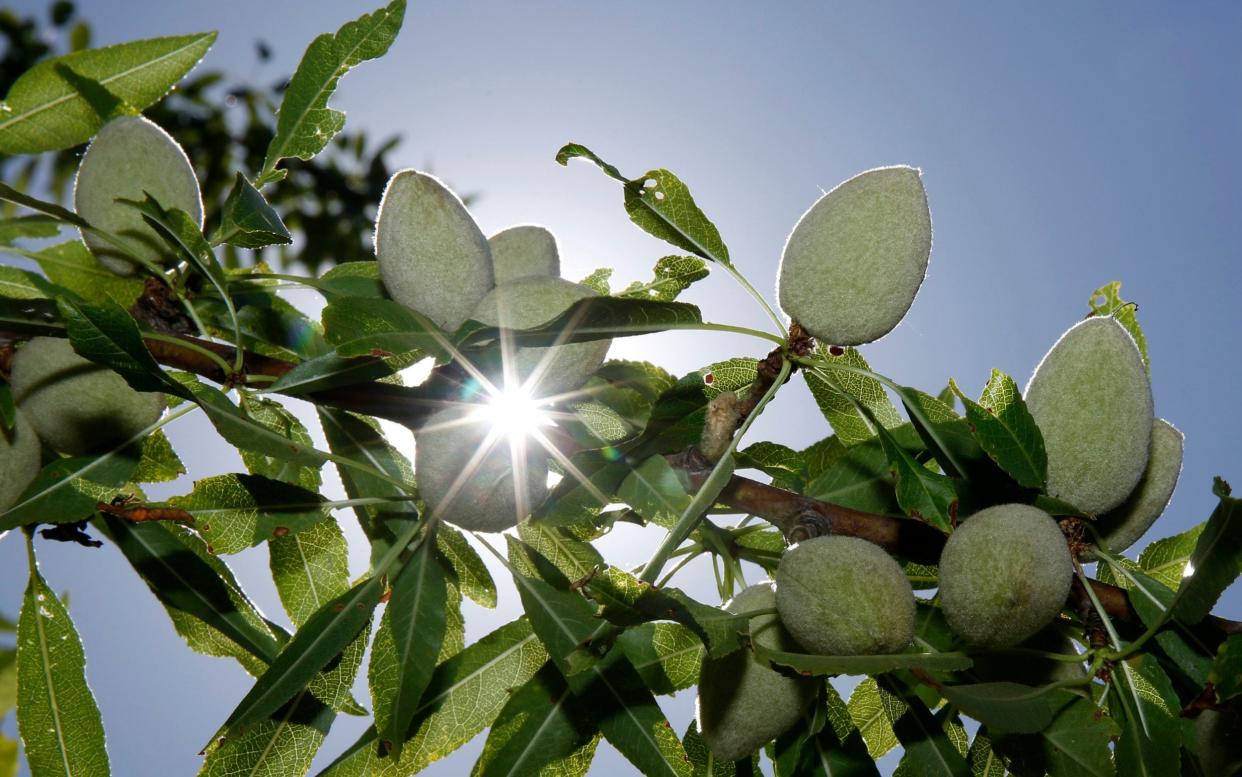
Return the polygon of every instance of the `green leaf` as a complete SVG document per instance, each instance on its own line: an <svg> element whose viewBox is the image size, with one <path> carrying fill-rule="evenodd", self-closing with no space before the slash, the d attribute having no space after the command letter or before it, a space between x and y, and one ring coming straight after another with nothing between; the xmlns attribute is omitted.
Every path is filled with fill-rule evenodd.
<svg viewBox="0 0 1242 777"><path fill-rule="evenodd" d="M236 473L211 477L196 481L190 494L168 500L170 506L187 511L194 517L194 529L207 541L211 553L219 554L236 553L270 539L288 536L310 528L331 515L323 497L316 493L294 485L260 476Z"/></svg>
<svg viewBox="0 0 1242 777"><path fill-rule="evenodd" d="M893 721L893 730L904 749L903 757L894 775L905 777L966 777L971 773L964 757L965 747L959 752L946 731L948 720L945 714L949 709L933 715L921 699L908 687L891 676L886 676L879 679L878 683L900 698L905 705L905 711Z"/></svg>
<svg viewBox="0 0 1242 777"><path fill-rule="evenodd" d="M17 705L17 673L16 652L15 648L0 648L0 721Z"/></svg>
<svg viewBox="0 0 1242 777"><path fill-rule="evenodd" d="M1006 777L1007 771L1007 761L993 750L990 737L985 727L980 727L971 745L967 756L973 777Z"/></svg>
<svg viewBox="0 0 1242 777"><path fill-rule="evenodd" d="M11 86L3 104L3 118L0 122L0 152L7 154L35 153L72 147L88 140L102 125L95 110L74 86L69 84L57 70L63 66L102 85L112 94L140 111L164 96L174 84L193 68L215 41L216 33L207 33L140 40L97 49L84 50L43 61L21 75Z"/></svg>
<svg viewBox="0 0 1242 777"><path fill-rule="evenodd" d="M1221 645L1216 654L1209 679L1215 686L1218 698L1223 702L1242 694L1242 635L1235 634L1229 636Z"/></svg>
<svg viewBox="0 0 1242 777"><path fill-rule="evenodd" d="M283 458L269 456L251 450L240 450L241 457L247 468L252 474L286 482L313 491L319 491L322 485L319 465L296 464ZM313 446L313 441L305 426L289 410L274 400L243 393L242 397L247 415L255 421L281 436L308 447Z"/></svg>
<svg viewBox="0 0 1242 777"><path fill-rule="evenodd" d="M379 733L393 743L393 757L399 757L404 742L403 736L415 714L419 700L428 683L444 637L447 594L444 573L431 543L423 542L394 580L388 607L391 613L391 629L399 672L397 682L386 702L391 706L388 727Z"/></svg>
<svg viewBox="0 0 1242 777"><path fill-rule="evenodd" d="M413 483L412 469L407 459L386 441L376 423L340 410L320 407L318 413L324 433L330 447L336 455L366 463L375 470L398 482ZM372 566L396 542L395 528L390 528L385 521L390 517L398 517L402 522L417 519L418 514L412 505L402 504L384 507L371 505L355 507L355 513L364 532L372 545ZM414 488L403 489L367 470L343 466L338 462L337 470L349 498L374 497L403 497Z"/></svg>
<svg viewBox="0 0 1242 777"><path fill-rule="evenodd" d="M432 322L417 312L395 301L356 297L341 297L331 301L323 311L322 320L326 339L341 357L402 355L414 351L430 354L443 354L450 338Z"/></svg>
<svg viewBox="0 0 1242 777"><path fill-rule="evenodd" d="M188 393L179 383L168 378L147 349L135 321L123 307L109 301L97 304L77 302L61 297L57 302L70 340L75 351L81 356L116 372L135 390L145 392L168 391L184 395Z"/></svg>
<svg viewBox="0 0 1242 777"><path fill-rule="evenodd" d="M571 678L583 670L594 665L598 657L587 644L600 622L594 615L592 609L581 595L568 589L569 582L537 552L517 539L507 536L512 575L524 610L536 633L563 674ZM575 686L576 693L585 680L579 677Z"/></svg>
<svg viewBox="0 0 1242 777"><path fill-rule="evenodd" d="M110 774L101 715L85 678L85 657L81 642L65 606L38 572L31 538L27 537L30 574L20 613L17 640L18 694L18 724L31 773L35 775L64 775L68 777L85 777Z"/></svg>
<svg viewBox="0 0 1242 777"><path fill-rule="evenodd" d="M388 552L374 575L360 582L316 611L297 632L230 715L222 728L229 729L266 718L291 698L356 638L368 622L377 603L385 575L396 562L402 550L412 541L420 526L416 524L407 529L393 548Z"/></svg>
<svg viewBox="0 0 1242 777"><path fill-rule="evenodd" d="M405 0L395 0L385 7L347 23L334 34L321 34L309 45L288 85L278 113L275 133L267 148L262 170L256 182L259 187L284 177L284 172L275 170L281 159L293 157L306 160L317 155L344 126L345 114L328 107L327 102L334 92L340 78L359 63L380 57L388 50L400 30L405 10Z"/></svg>
<svg viewBox="0 0 1242 777"><path fill-rule="evenodd" d="M1180 630L1175 628L1163 628L1155 636L1156 641L1175 665L1199 687L1207 683L1212 661L1205 655L1209 652L1191 633L1184 637ZM1126 581L1135 583L1127 594L1132 606L1144 624L1151 628L1158 628L1166 623L1168 613L1175 598L1174 592L1138 569L1130 571Z"/></svg>
<svg viewBox="0 0 1242 777"><path fill-rule="evenodd" d="M64 327L59 318L59 312L54 302L48 299L13 299L0 296L0 325L6 330L20 335L37 336L64 336Z"/></svg>
<svg viewBox="0 0 1242 777"><path fill-rule="evenodd" d="M261 248L266 246L292 243L291 235L276 212L257 189L239 172L236 176L234 185L225 201L221 213L221 223L213 238L213 243L225 243L244 248Z"/></svg>
<svg viewBox="0 0 1242 777"><path fill-rule="evenodd" d="M691 629L703 644L712 658L720 658L743 646L738 634L747 632L747 619L722 609L697 602L676 588L666 587L656 588L611 565L595 574L586 576L583 591L604 607L598 614L614 623L627 626L657 620L672 620Z"/></svg>
<svg viewBox="0 0 1242 777"><path fill-rule="evenodd" d="M209 753L199 773L199 777L237 777L241 775L269 775L273 777L293 777L306 774L335 717L333 710L318 701L308 691L303 691L269 718L259 721L230 737Z"/></svg>
<svg viewBox="0 0 1242 777"><path fill-rule="evenodd" d="M611 297L588 297L577 301L555 319L541 326L527 330L506 330L484 326L471 330L469 323L464 328L468 333L462 343L462 347L472 347L498 341L503 330L515 345L542 347L620 337L641 335L679 329L697 329L702 323L701 311L696 306L685 303Z"/></svg>
<svg viewBox="0 0 1242 777"><path fill-rule="evenodd" d="M119 276L103 267L81 240L73 240L44 248L37 252L33 257L50 282L69 291L87 301L96 302L110 301L126 309L136 301L142 293L142 282L138 279Z"/></svg>
<svg viewBox="0 0 1242 777"><path fill-rule="evenodd" d="M270 571L280 600L293 625L300 628L313 613L349 589L348 548L342 531L334 519L328 518L310 528L287 536L273 538L268 542Z"/></svg>
<svg viewBox="0 0 1242 777"><path fill-rule="evenodd" d="M686 490L686 485L664 456L656 455L646 459L625 478L617 492L618 499L624 502L646 520L668 529L672 528L682 513L689 505L692 499Z"/></svg>
<svg viewBox="0 0 1242 777"><path fill-rule="evenodd" d="M438 550L451 567L462 593L476 603L487 608L495 608L497 603L497 591L496 584L482 559L461 533L449 525L440 525L437 529L436 538Z"/></svg>
<svg viewBox="0 0 1242 777"><path fill-rule="evenodd" d="M980 445L997 464L1021 485L1030 488L1042 489L1046 481L1047 459L1042 436L1023 400L1019 389L1011 377L994 368L978 404L970 399L950 379L950 387L963 402L968 420Z"/></svg>
<svg viewBox="0 0 1242 777"><path fill-rule="evenodd" d="M121 199L117 201L136 208L141 213L144 220L167 244L174 252L184 257L212 285L227 309L236 340L240 340L240 330L235 309L229 293L227 276L202 232L196 219L184 211L176 208L166 209L148 193L143 201Z"/></svg>
<svg viewBox="0 0 1242 777"><path fill-rule="evenodd" d="M1138 777L1179 774L1179 749L1181 742L1179 715L1181 705L1170 681L1153 655L1140 655L1125 662L1114 675L1120 686L1110 699L1109 711L1121 727L1121 736L1116 745L1115 752L1118 773Z"/></svg>
<svg viewBox="0 0 1242 777"><path fill-rule="evenodd" d="M381 299L386 295L379 274L378 262L370 261L362 262L348 262L336 265L324 273L317 281L313 281L312 285L324 294L330 301L335 297L359 297Z"/></svg>
<svg viewBox="0 0 1242 777"><path fill-rule="evenodd" d="M677 623L644 623L625 630L618 639L618 647L624 651L631 664L643 679L645 685L658 695L671 694L697 684L704 650L698 636L687 627Z"/></svg>
<svg viewBox="0 0 1242 777"><path fill-rule="evenodd" d="M973 663L967 655L957 652L912 653L848 656L826 656L785 652L772 650L757 642L752 642L751 647L758 659L776 666L783 666L805 675L875 675L899 669L919 669L937 671L958 671L969 669Z"/></svg>
<svg viewBox="0 0 1242 777"><path fill-rule="evenodd" d="M274 660L280 648L271 631L229 575L227 579L207 559L202 543L183 529L157 522L135 523L106 515L99 524L170 614L179 613L195 619L265 664ZM183 632L193 649L213 655L234 655L213 642L189 640L196 632Z"/></svg>
<svg viewBox="0 0 1242 777"><path fill-rule="evenodd" d="M876 430L883 450L891 466L896 479L895 492L897 501L906 515L926 520L933 526L947 533L956 521L958 498L954 479L932 472L915 460L906 449L899 444L890 432L877 425Z"/></svg>
<svg viewBox="0 0 1242 777"><path fill-rule="evenodd" d="M1187 624L1195 624L1207 616L1221 594L1242 573L1242 501L1222 494L1218 504L1199 537L1189 563L1194 570L1192 575L1183 579L1172 608L1173 616Z"/></svg>
<svg viewBox="0 0 1242 777"><path fill-rule="evenodd" d="M573 695L553 663L547 662L539 672L514 692L492 726L482 752L472 772L472 777L511 777L548 774L560 775L585 774L597 740L590 703Z"/></svg>
<svg viewBox="0 0 1242 777"><path fill-rule="evenodd" d="M1140 351L1144 364L1150 373L1150 365L1145 336L1137 320L1137 304L1124 300L1120 295L1121 281L1113 281L1092 292L1089 303L1092 313L1096 315L1111 316L1121 324L1134 339Z"/></svg>
<svg viewBox="0 0 1242 777"><path fill-rule="evenodd" d="M611 292L609 282L614 271L612 268L604 267L597 269L581 280L578 283L591 289L601 296L608 296Z"/></svg>
<svg viewBox="0 0 1242 777"><path fill-rule="evenodd" d="M1139 556L1138 565L1146 574L1173 590L1177 590L1181 584L1189 563L1206 524L1206 522L1179 534L1157 540L1146 547Z"/></svg>
<svg viewBox="0 0 1242 777"><path fill-rule="evenodd" d="M861 681L852 694L847 705L849 717L862 735L868 751L873 759L878 759L898 745L897 737L892 728L892 721L897 719L904 709L904 705L889 690L880 688L874 677L866 677Z"/></svg>
<svg viewBox="0 0 1242 777"><path fill-rule="evenodd" d="M618 169L605 161L589 149L581 144L569 143L558 150L555 158L558 164L567 165L569 160L575 158L583 158L597 165L608 175L618 181L625 183L629 180L623 176Z"/></svg>
<svg viewBox="0 0 1242 777"><path fill-rule="evenodd" d="M999 736L992 737L991 744L996 753L1010 762L1011 773L1021 775L1029 774L1082 775L1089 777L1114 777L1116 773L1110 747L1111 739L1119 733L1118 725L1090 700L1062 690L1055 692L1052 703L1056 713L1052 723L1038 734Z"/></svg>
<svg viewBox="0 0 1242 777"><path fill-rule="evenodd" d="M122 487L130 481L137 467L140 456L140 446L129 444L103 454L58 459L46 465L25 490L14 505L0 515L0 532L30 523L58 523L78 521L94 512L97 502L108 501L122 491Z"/></svg>
<svg viewBox="0 0 1242 777"><path fill-rule="evenodd" d="M592 666L593 683L583 690L590 697L596 721L607 740L644 775L668 775L672 777L691 777L689 760L682 745L662 711L638 674L619 651L614 651L602 664Z"/></svg>
<svg viewBox="0 0 1242 777"><path fill-rule="evenodd" d="M0 219L0 245L12 245L15 241L29 239L43 239L55 237L59 234L61 228L58 220L44 215L31 215L26 216ZM0 292L8 296L20 296L6 291L3 277L6 273L0 272ZM14 276L23 272L18 269L6 267L5 270L11 271Z"/></svg>
<svg viewBox="0 0 1242 777"><path fill-rule="evenodd" d="M284 460L294 464L311 465L320 464L327 459L326 455L312 447L275 432L251 417L236 405L222 392L197 380L194 376L177 375L193 396L194 400L204 411L222 437L237 448Z"/></svg>
<svg viewBox="0 0 1242 777"><path fill-rule="evenodd" d="M620 292L617 296L661 301L673 301L685 290L694 283L707 277L709 272L703 260L693 256L665 256L658 260L653 270L654 279L647 283L635 282Z"/></svg>
<svg viewBox="0 0 1242 777"><path fill-rule="evenodd" d="M290 395L301 395L322 390L377 380L391 375L395 370L385 361L370 357L344 358L335 353L328 353L301 362L269 386L269 391Z"/></svg>
<svg viewBox="0 0 1242 777"><path fill-rule="evenodd" d="M0 734L0 777L17 777L17 771L19 763L18 758L18 742Z"/></svg>
<svg viewBox="0 0 1242 777"><path fill-rule="evenodd" d="M860 733L853 723L846 706L830 684L822 686L821 696L803 725L798 725L777 739L772 751L775 773L779 777L878 777L879 773Z"/></svg>
<svg viewBox="0 0 1242 777"><path fill-rule="evenodd" d="M521 619L497 629L438 666L432 676L417 712L399 762L379 773L394 776L414 773L457 749L494 722L510 696L511 690L526 683L549 658L527 620Z"/></svg>
<svg viewBox="0 0 1242 777"><path fill-rule="evenodd" d="M808 386L817 404L833 429L839 442L848 447L866 441L876 435L871 425L858 411L855 402L869 408L886 428L900 426L902 419L880 383L873 378L853 372L834 371L826 367L822 369L809 369L802 371ZM870 369L868 363L855 348L845 348L839 355L821 347L816 356L830 365L834 364L863 369Z"/></svg>
<svg viewBox="0 0 1242 777"><path fill-rule="evenodd" d="M556 157L557 162L565 166L570 158L584 158L597 164L611 177L623 183L624 206L632 221L650 234L705 259L726 265L730 264L729 253L716 228L697 206L685 185L670 171L663 169L650 170L639 178L628 180L617 169L603 160L584 146L570 143L559 150Z"/></svg>
<svg viewBox="0 0 1242 777"><path fill-rule="evenodd" d="M1049 687L1036 688L1011 682L990 682L967 685L944 685L937 688L941 695L964 713L999 733L1036 733L1042 730L1052 721L1053 713L1048 701Z"/></svg>
<svg viewBox="0 0 1242 777"><path fill-rule="evenodd" d="M46 280L38 274L3 264L0 268L0 296L12 299L45 299L54 295L55 291Z"/></svg>
<svg viewBox="0 0 1242 777"><path fill-rule="evenodd" d="M736 454L738 469L757 469L772 477L773 484L785 488L801 492L807 467L803 454L777 443L762 441L754 443Z"/></svg>
<svg viewBox="0 0 1242 777"><path fill-rule="evenodd" d="M136 469L132 476L132 480L137 483L159 483L171 481L186 473L185 466L173 449L163 430L157 430L143 440L141 448L141 456Z"/></svg>
<svg viewBox="0 0 1242 777"><path fill-rule="evenodd" d="M101 125L116 117L140 115L141 112L111 92L104 84L74 71L72 67L64 63L58 63L55 68L56 75L73 88L89 105Z"/></svg>
<svg viewBox="0 0 1242 777"><path fill-rule="evenodd" d="M879 441L873 438L868 441L841 450L841 455L808 483L804 493L809 497L864 511L883 514L899 514L900 509L897 503L888 459Z"/></svg>

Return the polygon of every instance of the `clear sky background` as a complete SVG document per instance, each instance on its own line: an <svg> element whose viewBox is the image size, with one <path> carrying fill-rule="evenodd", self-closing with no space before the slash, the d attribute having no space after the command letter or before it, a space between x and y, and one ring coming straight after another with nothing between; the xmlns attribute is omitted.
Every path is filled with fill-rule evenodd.
<svg viewBox="0 0 1242 777"><path fill-rule="evenodd" d="M560 238L565 276L577 280L602 264L617 268L614 287L648 276L651 264L670 249L628 223L615 185L586 163L556 166L553 153L567 140L587 144L631 176L661 165L677 172L721 231L737 266L770 295L785 236L822 191L865 169L899 162L922 167L936 233L928 278L904 323L883 341L863 348L873 367L902 383L937 392L951 375L968 391L979 391L993 366L1023 382L1061 332L1083 316L1092 289L1122 279L1148 337L1157 412L1186 432L1186 458L1181 483L1167 514L1140 545L1205 520L1212 508L1211 477L1219 473L1242 487L1237 400L1242 358L1239 263L1242 253L1242 46L1242 4L1214 3L1115 6L1052 3L996 13L994 6L935 3L533 2L413 2L392 52L345 77L332 104L374 135L402 134L404 142L390 159L400 166L429 166L464 192L481 192L474 213L487 234L519 221L546 223ZM88 653L88 676L104 713L115 775L191 775L204 740L247 690L250 681L235 663L189 654L153 598L116 552L39 543L43 569L53 587L67 592ZM373 7L371 2L97 0L80 4L99 44L218 28L221 37L203 65L246 79L271 80L291 72L308 41ZM613 355L649 359L679 374L726 357L764 354L761 342L735 336L682 333L619 343ZM801 448L831 432L798 378L753 428L752 436ZM710 320L764 328L766 319L721 273L687 293ZM209 442L214 432L199 418L168 429L195 477L236 470L236 456ZM0 611L14 616L27 573L19 536L0 543ZM260 548L234 558L244 583L271 617L283 619ZM604 543L610 562L641 564L657 539L654 529ZM510 592L495 613L467 606L468 639L516 616L519 606ZM320 767L354 740L363 722L340 717L316 764ZM427 773L465 774L482 743L481 738ZM683 731L694 710L689 691L664 704L675 730ZM626 773L626 764L603 746L593 774ZM353 572L362 572L366 557L351 516L341 516L355 547ZM1228 591L1217 612L1242 619L1242 593ZM273 61L258 66L253 45L261 37L275 49ZM712 589L700 569L686 587L708 597ZM43 11L45 4L21 0L17 11Z"/></svg>

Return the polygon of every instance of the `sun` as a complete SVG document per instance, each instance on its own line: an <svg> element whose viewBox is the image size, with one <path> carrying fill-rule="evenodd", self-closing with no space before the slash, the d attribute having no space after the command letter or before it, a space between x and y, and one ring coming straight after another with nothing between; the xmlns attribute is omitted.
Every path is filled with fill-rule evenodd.
<svg viewBox="0 0 1242 777"><path fill-rule="evenodd" d="M506 387L491 393L487 401L481 405L476 415L480 421L489 424L495 436L508 438L511 442L533 436L542 428L553 425L553 421L543 406L546 402L538 399L522 388Z"/></svg>

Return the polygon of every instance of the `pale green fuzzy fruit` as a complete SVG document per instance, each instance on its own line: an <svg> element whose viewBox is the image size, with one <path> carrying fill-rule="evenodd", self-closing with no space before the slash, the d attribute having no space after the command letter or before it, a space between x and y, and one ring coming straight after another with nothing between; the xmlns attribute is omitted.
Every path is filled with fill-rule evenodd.
<svg viewBox="0 0 1242 777"><path fill-rule="evenodd" d="M114 234L130 247L131 253L157 266L172 252L159 234L144 221L140 211L115 199L144 200L148 192L163 208L184 210L200 228L203 223L203 208L197 177L183 149L159 126L143 117L129 116L115 119L104 125L85 152L78 170L74 192L75 211L94 227ZM82 238L104 266L121 275L132 274L137 268L115 245L94 234L85 231Z"/></svg>
<svg viewBox="0 0 1242 777"><path fill-rule="evenodd" d="M483 299L472 317L483 324L517 330L536 328L557 318L578 300L598 295L590 288L560 278L530 277L498 286ZM612 341L604 339L546 347L518 347L511 361L517 376L523 383L532 375L536 376L531 393L537 396L549 396L578 388L600 367Z"/></svg>
<svg viewBox="0 0 1242 777"><path fill-rule="evenodd" d="M41 446L38 436L23 414L18 412L12 429L0 429L0 512L6 510L15 503L24 490L40 471L41 459Z"/></svg>
<svg viewBox="0 0 1242 777"><path fill-rule="evenodd" d="M164 394L138 392L131 388L119 374L77 355L67 339L37 336L17 351L12 361L10 381L15 402L39 437L49 446L59 452L74 455L105 450L125 442L159 419L165 407Z"/></svg>
<svg viewBox="0 0 1242 777"><path fill-rule="evenodd" d="M1096 524L1105 548L1114 553L1120 553L1136 543L1164 511L1172 497L1181 472L1184 448L1184 435L1167 421L1158 418L1153 425L1148 463L1143 477L1124 503L1099 518Z"/></svg>
<svg viewBox="0 0 1242 777"><path fill-rule="evenodd" d="M560 277L559 252L555 236L546 228L538 225L517 225L492 235L488 240L492 256L495 284L499 286L525 277Z"/></svg>
<svg viewBox="0 0 1242 777"><path fill-rule="evenodd" d="M478 405L446 408L432 415L416 435L415 458L415 477L419 492L432 515L467 530L495 532L514 526L540 504L546 495L548 470L542 447L534 441L526 441L524 455L515 455L524 470L524 479L515 476L515 456L508 438L502 435L487 445L492 425L479 411Z"/></svg>
<svg viewBox="0 0 1242 777"><path fill-rule="evenodd" d="M1213 777L1233 777L1242 773L1242 715L1233 710L1217 711L1208 709L1201 711L1195 722L1196 746L1199 763L1204 774Z"/></svg>
<svg viewBox="0 0 1242 777"><path fill-rule="evenodd" d="M869 170L848 180L821 197L797 222L785 245L778 277L778 299L782 310L825 344L846 346L871 342L884 336L898 324L909 309L926 274L932 239L931 218L919 170L906 165Z"/></svg>
<svg viewBox="0 0 1242 777"><path fill-rule="evenodd" d="M939 576L941 607L951 628L968 643L988 647L1010 647L1032 637L1051 622L1064 606L1073 575L1071 559L1065 538L1054 519L1040 509L1024 504L1005 504L988 508L971 515L953 532L942 551Z"/></svg>
<svg viewBox="0 0 1242 777"><path fill-rule="evenodd" d="M914 635L915 601L909 581L899 564L880 547L862 539L843 536L825 536L804 541L787 550L782 557L776 574L777 602L782 622L799 643L810 652L825 655L862 655L898 653L909 644Z"/></svg>
<svg viewBox="0 0 1242 777"><path fill-rule="evenodd" d="M747 756L782 734L799 720L815 692L815 682L808 678L790 678L756 661L750 650L741 649L721 658L704 660L701 670L697 703L697 718L700 734L718 762L735 760ZM766 648L786 652L797 652L797 647L774 613L751 618L749 624L752 640ZM775 607L776 599L770 581L748 587L736 595L725 607L729 612L738 613Z"/></svg>
<svg viewBox="0 0 1242 777"><path fill-rule="evenodd" d="M1047 493L1094 515L1119 506L1134 489L1147 466L1154 416L1150 381L1137 346L1123 326L1111 317L1095 317L1082 321L1067 331L1044 357L1025 389L1025 401L1042 434L1047 454Z"/></svg>
<svg viewBox="0 0 1242 777"><path fill-rule="evenodd" d="M491 254L485 237L460 199L436 177L413 170L402 170L390 179L380 204L375 231L375 247L381 277L391 297L402 304L421 313L449 332L457 330L494 285Z"/></svg>

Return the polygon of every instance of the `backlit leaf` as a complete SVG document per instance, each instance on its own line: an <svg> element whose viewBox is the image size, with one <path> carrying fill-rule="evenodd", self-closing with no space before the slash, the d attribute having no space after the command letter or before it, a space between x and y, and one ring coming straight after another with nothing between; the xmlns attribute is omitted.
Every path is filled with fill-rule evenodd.
<svg viewBox="0 0 1242 777"><path fill-rule="evenodd" d="M345 114L326 105L341 77L359 63L382 56L394 41L401 27L405 9L405 0L394 0L385 7L347 23L334 34L325 33L319 36L308 46L286 90L278 113L275 133L267 148L262 170L256 182L259 187L284 177L284 172L275 168L283 158L295 157L304 160L315 157L344 126Z"/></svg>
<svg viewBox="0 0 1242 777"><path fill-rule="evenodd" d="M4 118L0 120L0 152L7 154L35 153L72 147L88 140L102 125L95 110L76 88L65 80L57 68L68 67L73 72L97 82L112 94L140 111L164 96L174 84L193 68L215 41L216 32L205 33L140 40L101 48L78 51L59 57L44 60L25 72L14 82L4 100Z"/></svg>
<svg viewBox="0 0 1242 777"><path fill-rule="evenodd" d="M1012 378L999 370L994 369L978 403L969 398L950 380L950 386L964 404L967 417L981 446L998 465L1021 485L1031 488L1042 488L1046 479L1047 459L1042 436L1022 398L1020 390Z"/></svg>
<svg viewBox="0 0 1242 777"><path fill-rule="evenodd" d="M31 540L27 537L30 575L19 617L17 638L18 706L17 721L31 773L40 776L89 777L110 774L101 715L85 678L85 656L80 639L64 604L39 574Z"/></svg>

